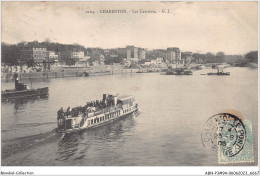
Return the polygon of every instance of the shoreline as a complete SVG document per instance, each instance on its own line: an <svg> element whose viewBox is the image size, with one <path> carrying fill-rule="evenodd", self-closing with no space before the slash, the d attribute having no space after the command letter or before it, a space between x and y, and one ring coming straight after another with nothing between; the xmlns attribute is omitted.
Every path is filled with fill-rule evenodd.
<svg viewBox="0 0 260 176"><path fill-rule="evenodd" d="M144 68L142 69L121 69L108 71L104 71L98 72L82 70L83 71L76 71L72 70L68 71L69 70L65 71L45 72L41 72L23 73L18 73L18 77L20 81L24 80L37 79L50 79L57 78L76 77L85 77L102 76L106 75L123 74L136 74L137 72L146 73L157 72L161 72L162 69L160 68ZM4 82L12 82L14 81L13 78L14 73L2 73L1 81ZM89 74L89 76L81 76L81 75L86 72Z"/></svg>
<svg viewBox="0 0 260 176"><path fill-rule="evenodd" d="M29 81L32 79L44 79L42 80L57 78L78 77L85 77L102 76L106 75L125 74L148 73L158 72L162 72L163 68L118 68L114 69L108 68L92 68L92 69L80 67L67 67L69 68L63 67L63 69L58 69L54 71L46 72L40 72L22 73L18 73L18 77L20 81ZM14 81L13 77L14 73L2 73L1 76L1 81L4 82L12 82ZM258 65L254 64L249 64L246 66L240 68L242 68L246 67L254 69L258 69ZM88 72L88 76L81 75Z"/></svg>

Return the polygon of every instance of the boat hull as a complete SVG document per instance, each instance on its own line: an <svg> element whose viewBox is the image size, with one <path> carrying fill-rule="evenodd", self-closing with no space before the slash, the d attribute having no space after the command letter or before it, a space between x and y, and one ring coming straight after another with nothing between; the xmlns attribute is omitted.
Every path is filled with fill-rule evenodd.
<svg viewBox="0 0 260 176"><path fill-rule="evenodd" d="M1 100L4 101L9 101L19 99L21 99L33 97L43 97L48 96L48 87L43 87L45 88L34 89L18 91L12 91L2 92L1 95Z"/></svg>
<svg viewBox="0 0 260 176"><path fill-rule="evenodd" d="M180 72L176 72L168 71L170 72L166 72L166 75L192 75L192 72L190 71Z"/></svg>
<svg viewBox="0 0 260 176"><path fill-rule="evenodd" d="M108 120L103 121L95 124L93 125L87 125L85 128L83 124L83 127L82 127L70 129L65 129L67 130L61 129L62 130L57 129L58 134L59 133L63 133L66 134L73 133L89 129L91 129L102 126L106 124L111 123L122 118L126 117L126 116L134 113L138 111L138 108L133 106L131 111L124 113ZM85 122L85 123L89 123L87 121L92 118L87 118ZM103 116L101 115L103 114L99 115L97 116ZM111 114L114 112L110 113ZM96 117L91 117L94 118ZM123 112L123 109L122 110Z"/></svg>
<svg viewBox="0 0 260 176"><path fill-rule="evenodd" d="M207 75L211 75L224 76L229 76L230 74L230 72L226 72L228 73L207 73Z"/></svg>

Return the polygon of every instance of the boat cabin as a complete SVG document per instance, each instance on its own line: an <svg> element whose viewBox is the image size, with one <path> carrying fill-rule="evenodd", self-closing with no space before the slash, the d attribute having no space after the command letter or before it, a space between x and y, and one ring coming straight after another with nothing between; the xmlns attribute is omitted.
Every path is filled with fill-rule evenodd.
<svg viewBox="0 0 260 176"><path fill-rule="evenodd" d="M28 88L28 86L22 83L19 83L18 76L18 74L16 73L14 74L15 82L15 90L17 91L21 91L29 89Z"/></svg>
<svg viewBox="0 0 260 176"><path fill-rule="evenodd" d="M123 108L130 107L128 106L133 106L133 105L135 101L134 97L132 96L122 96L118 98L121 103Z"/></svg>

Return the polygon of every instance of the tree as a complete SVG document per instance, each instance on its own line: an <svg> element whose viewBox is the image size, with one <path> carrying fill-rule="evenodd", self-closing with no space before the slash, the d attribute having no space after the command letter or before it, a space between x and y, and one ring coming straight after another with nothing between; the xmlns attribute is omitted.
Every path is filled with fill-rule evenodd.
<svg viewBox="0 0 260 176"><path fill-rule="evenodd" d="M215 61L215 62L220 63L225 62L225 56L224 52L219 52L216 54Z"/></svg>
<svg viewBox="0 0 260 176"><path fill-rule="evenodd" d="M11 65L16 65L18 64L18 60L20 57L20 51L19 47L18 47L15 45L9 45L2 43L1 50L1 55L2 63L7 63Z"/></svg>
<svg viewBox="0 0 260 176"><path fill-rule="evenodd" d="M248 53L245 55L245 58L250 62L258 63L258 51L252 51Z"/></svg>
<svg viewBox="0 0 260 176"><path fill-rule="evenodd" d="M76 61L76 59L72 58L66 58L65 61L66 65L72 66L70 65L75 65Z"/></svg>
<svg viewBox="0 0 260 176"><path fill-rule="evenodd" d="M215 55L209 52L205 54L207 55L205 56L206 58L206 62L209 63L214 63Z"/></svg>

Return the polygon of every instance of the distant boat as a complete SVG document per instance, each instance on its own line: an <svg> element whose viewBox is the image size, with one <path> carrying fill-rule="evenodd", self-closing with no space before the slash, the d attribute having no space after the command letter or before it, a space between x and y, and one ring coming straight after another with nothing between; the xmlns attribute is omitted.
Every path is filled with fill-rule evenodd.
<svg viewBox="0 0 260 176"><path fill-rule="evenodd" d="M57 119L58 121L58 127L55 132L62 133L70 133L86 129L91 128L97 127L120 118L124 116L129 114L133 114L134 112L138 111L138 106L135 102L135 98L132 96L122 96L103 94L103 100L98 101L98 100L87 103L85 106L74 107L71 111L69 107L64 113L62 108L59 110Z"/></svg>
<svg viewBox="0 0 260 176"><path fill-rule="evenodd" d="M192 75L193 74L192 71L183 69L184 68L176 68L174 69L170 69L166 71L166 75Z"/></svg>
<svg viewBox="0 0 260 176"><path fill-rule="evenodd" d="M81 74L77 76L85 77L88 77L89 75L89 73L88 72L84 72Z"/></svg>
<svg viewBox="0 0 260 176"><path fill-rule="evenodd" d="M230 74L230 72L221 72L213 73L209 72L211 73L207 73L207 75L214 75L225 76L225 75L229 76Z"/></svg>
<svg viewBox="0 0 260 176"><path fill-rule="evenodd" d="M33 97L44 97L48 96L48 87L41 88L35 89L28 89L30 88L26 85L22 83L19 83L18 78L18 74L16 73L14 74L15 84L15 89L11 89L7 90L1 92L1 98L2 102L15 100L17 99L21 99Z"/></svg>
<svg viewBox="0 0 260 176"><path fill-rule="evenodd" d="M219 71L216 73L211 73L213 72L207 73L207 75L211 75L224 76L229 76L230 74L230 72L226 72L222 71L225 69L220 67L216 69Z"/></svg>

